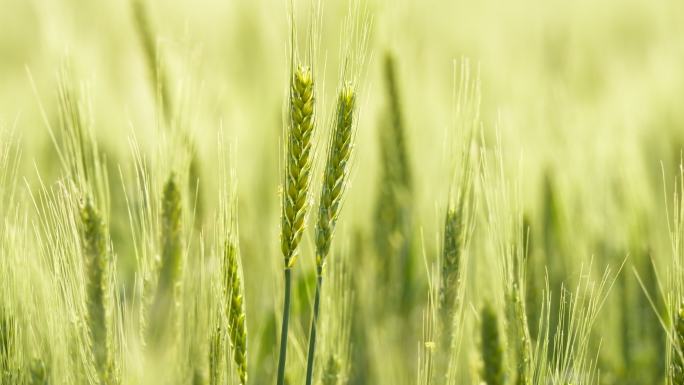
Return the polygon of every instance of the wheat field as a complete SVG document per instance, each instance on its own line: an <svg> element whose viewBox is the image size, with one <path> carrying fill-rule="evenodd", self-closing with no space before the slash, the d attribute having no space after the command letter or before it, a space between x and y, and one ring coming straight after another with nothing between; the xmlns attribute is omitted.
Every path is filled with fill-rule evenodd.
<svg viewBox="0 0 684 385"><path fill-rule="evenodd" d="M89 2L81 0L0 0L0 385L20 385L314 385L679 385L684 383L684 5L678 0L541 1L353 0L202 0Z"/></svg>

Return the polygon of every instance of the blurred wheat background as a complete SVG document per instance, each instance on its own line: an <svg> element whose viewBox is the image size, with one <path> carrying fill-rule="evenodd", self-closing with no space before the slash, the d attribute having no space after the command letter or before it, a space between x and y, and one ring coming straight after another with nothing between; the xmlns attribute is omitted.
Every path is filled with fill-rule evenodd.
<svg viewBox="0 0 684 385"><path fill-rule="evenodd" d="M353 0L152 1L0 0L0 367L2 384L272 384L276 379L283 318L283 182L287 171L294 71L292 29L298 30L295 49L313 72L316 125L312 138L309 212L294 265L284 383L304 383L318 271L323 273L313 384L684 384L684 283L682 237L681 162L684 133L684 2L672 0L539 1ZM324 270L317 267L319 199L343 83L354 78L352 153L342 186L341 207ZM352 74L343 71L352 56Z"/></svg>

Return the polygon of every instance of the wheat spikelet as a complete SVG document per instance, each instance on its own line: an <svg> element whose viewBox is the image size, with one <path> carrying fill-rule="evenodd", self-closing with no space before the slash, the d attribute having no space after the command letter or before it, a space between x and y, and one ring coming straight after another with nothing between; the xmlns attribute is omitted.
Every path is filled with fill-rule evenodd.
<svg viewBox="0 0 684 385"><path fill-rule="evenodd" d="M80 211L80 215L82 226L82 241L85 260L84 264L86 269L87 313L88 326L96 367L103 382L108 383L112 357L111 351L112 347L108 337L108 311L110 304L110 294L111 290L109 286L110 263L110 256L108 250L108 243L105 226L102 218L90 199L87 199Z"/></svg>
<svg viewBox="0 0 684 385"><path fill-rule="evenodd" d="M228 322L228 333L233 353L233 359L237 367L237 372L241 385L245 385L247 381L247 333L245 319L245 313L243 299L243 291L239 274L238 263L238 251L236 246L232 242L228 242L225 247L224 268L224 295L227 300L226 315Z"/></svg>
<svg viewBox="0 0 684 385"><path fill-rule="evenodd" d="M531 377L532 373L530 368L532 359L531 344L528 327L528 322L521 291L517 285L513 288L510 300L514 309L515 316L513 328L515 332L515 344L517 364L516 369L516 385L531 385L532 381Z"/></svg>
<svg viewBox="0 0 684 385"><path fill-rule="evenodd" d="M444 237L442 251L442 260L439 299L439 307L442 313L443 319L443 327L447 328L453 318L453 309L458 293L459 280L461 257L464 241L463 214L453 209L448 209L445 217L444 230Z"/></svg>

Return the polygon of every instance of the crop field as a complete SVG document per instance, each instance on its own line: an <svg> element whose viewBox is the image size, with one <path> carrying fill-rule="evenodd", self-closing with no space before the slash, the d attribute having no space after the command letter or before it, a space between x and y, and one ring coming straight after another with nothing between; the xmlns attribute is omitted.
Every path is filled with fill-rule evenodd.
<svg viewBox="0 0 684 385"><path fill-rule="evenodd" d="M0 385L684 385L684 3L680 0L482 0L119 0L0 0Z"/></svg>

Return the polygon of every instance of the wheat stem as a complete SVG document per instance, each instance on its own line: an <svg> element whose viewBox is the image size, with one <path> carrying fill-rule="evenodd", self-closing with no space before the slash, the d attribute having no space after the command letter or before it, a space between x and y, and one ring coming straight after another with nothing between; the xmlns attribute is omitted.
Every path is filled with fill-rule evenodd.
<svg viewBox="0 0 684 385"><path fill-rule="evenodd" d="M308 352L307 361L306 381L306 385L311 385L313 378L313 372L315 356L315 350L317 335L317 326L320 304L320 296L322 281L322 274L317 274L317 283L316 287L313 311L313 316L310 331Z"/></svg>
<svg viewBox="0 0 684 385"><path fill-rule="evenodd" d="M288 329L290 308L291 286L291 268L285 268L285 292L283 308L283 318L281 330L281 336L279 357L277 377L277 385L284 385L285 373L285 368L287 349Z"/></svg>

